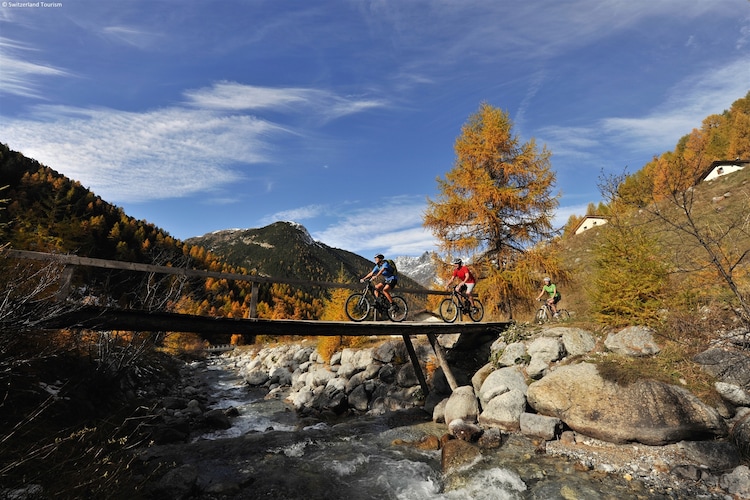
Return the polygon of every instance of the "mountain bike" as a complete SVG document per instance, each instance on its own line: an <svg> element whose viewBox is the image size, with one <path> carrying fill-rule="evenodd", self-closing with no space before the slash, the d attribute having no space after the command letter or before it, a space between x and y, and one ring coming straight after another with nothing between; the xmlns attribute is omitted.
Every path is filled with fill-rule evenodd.
<svg viewBox="0 0 750 500"><path fill-rule="evenodd" d="M557 307L557 314L554 315L551 308L545 299L539 299L542 304L537 312L535 316L535 322L542 324L553 320L560 322L570 320L570 313L565 309Z"/></svg>
<svg viewBox="0 0 750 500"><path fill-rule="evenodd" d="M439 312L441 317L445 322L452 323L458 318L459 313L466 314L475 322L479 322L483 317L484 309L482 304L476 297L470 302L467 296L462 293L457 292L453 287L452 292L450 297L446 298L440 303Z"/></svg>
<svg viewBox="0 0 750 500"><path fill-rule="evenodd" d="M362 292L357 292L350 295L347 299L345 305L345 312L348 318L356 322L364 321L368 316L371 310L375 310L376 316L378 312L388 317L391 321L400 322L406 318L408 311L408 306L405 300L400 296L396 295L392 295L392 304L388 303L387 299L383 296L382 292L376 297L374 294L374 286L369 279L365 281L365 287Z"/></svg>

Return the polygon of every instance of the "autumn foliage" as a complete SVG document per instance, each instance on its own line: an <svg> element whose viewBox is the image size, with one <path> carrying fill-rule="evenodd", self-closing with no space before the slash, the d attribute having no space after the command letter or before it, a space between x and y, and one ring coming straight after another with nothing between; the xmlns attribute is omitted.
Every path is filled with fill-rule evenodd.
<svg viewBox="0 0 750 500"><path fill-rule="evenodd" d="M486 298L485 307L489 313L505 312L511 316L513 306L527 301L533 282L558 268L550 251L531 251L534 245L552 238L554 234L551 221L558 203L557 197L552 191L556 180L550 162L550 152L545 148L539 149L533 139L524 143L513 133L513 124L506 112L483 103L464 125L454 147L456 156L453 169L437 180L439 193L435 200L429 200L423 223L438 239L442 251L451 256L469 256L477 273L483 279L476 287Z"/></svg>

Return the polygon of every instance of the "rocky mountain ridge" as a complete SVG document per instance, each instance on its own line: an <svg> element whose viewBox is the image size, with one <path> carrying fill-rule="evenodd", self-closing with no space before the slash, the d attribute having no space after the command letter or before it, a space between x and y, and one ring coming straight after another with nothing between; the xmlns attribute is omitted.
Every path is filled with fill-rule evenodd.
<svg viewBox="0 0 750 500"><path fill-rule="evenodd" d="M326 281L336 281L342 273L345 280L355 281L368 272L373 266L372 260L348 251L332 247L314 240L306 228L299 223L288 221L280 221L261 228L233 229L221 230L185 240L188 244L201 246L231 263L263 275L279 277ZM401 277L401 285L410 288L428 287L435 271L430 254L426 252L421 257L394 257Z"/></svg>

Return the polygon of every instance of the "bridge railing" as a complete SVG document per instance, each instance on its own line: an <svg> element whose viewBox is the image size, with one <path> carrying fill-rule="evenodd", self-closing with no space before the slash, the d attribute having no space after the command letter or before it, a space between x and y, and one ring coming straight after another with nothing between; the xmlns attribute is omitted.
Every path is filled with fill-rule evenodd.
<svg viewBox="0 0 750 500"><path fill-rule="evenodd" d="M59 295L64 297L68 292L67 288L72 274L72 268L76 266L149 273L156 273L188 277L221 279L251 282L251 297L248 318L256 318L259 292L260 285L277 283L301 286L314 286L326 288L344 288L354 290L360 290L363 286L359 283L345 283L287 278L272 277L202 270L177 267L101 259L65 254L56 254L32 251L8 249L6 254L13 258L55 262L69 267L63 278L67 281L61 288ZM430 295L450 295L449 292L436 290L405 288L399 287L397 291L401 294Z"/></svg>

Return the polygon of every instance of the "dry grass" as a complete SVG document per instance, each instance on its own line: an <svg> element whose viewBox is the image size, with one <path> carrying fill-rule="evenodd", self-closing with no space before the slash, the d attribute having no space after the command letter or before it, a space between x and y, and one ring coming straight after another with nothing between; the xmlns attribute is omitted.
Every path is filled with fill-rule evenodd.
<svg viewBox="0 0 750 500"><path fill-rule="evenodd" d="M694 356L708 347L722 329L732 329L737 319L727 305L733 298L727 290L726 284L714 269L708 266L702 247L681 237L662 222L647 219L643 213L632 216L645 224L651 233L659 235L660 244L666 248L664 259L674 259L673 269L680 270L670 276L670 295L661 314L662 320L657 329L656 339L662 351L656 356L634 358L609 354L590 358L598 363L599 372L605 379L624 385L646 378L684 387L708 404L717 404L720 399L713 386L714 380L693 361ZM747 218L747 208L750 204L750 168L694 187L692 215L703 224L710 223L714 225L745 220L745 229L734 233L725 243L738 250L750 248L750 222ZM604 229L599 228L565 238L561 245L564 259L570 267L572 281L564 291L564 307L575 313L576 321L588 325L589 331L595 331L596 325L591 320L591 306L588 288L595 273L593 249ZM750 262L745 261L735 269L735 276L746 294L750 291ZM705 265L692 271L688 270L686 264L702 260Z"/></svg>

